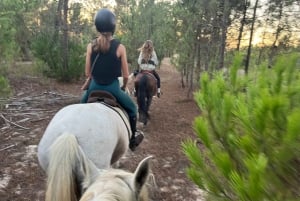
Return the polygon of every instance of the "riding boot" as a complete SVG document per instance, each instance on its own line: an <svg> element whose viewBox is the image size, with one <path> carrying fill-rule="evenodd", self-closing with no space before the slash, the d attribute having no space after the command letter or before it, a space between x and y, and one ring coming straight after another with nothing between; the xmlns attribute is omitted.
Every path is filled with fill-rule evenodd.
<svg viewBox="0 0 300 201"><path fill-rule="evenodd" d="M129 117L129 121L131 128L132 133L130 141L129 148L133 151L135 151L136 147L143 141L144 135L142 131L138 131L136 128L137 118L135 117Z"/></svg>

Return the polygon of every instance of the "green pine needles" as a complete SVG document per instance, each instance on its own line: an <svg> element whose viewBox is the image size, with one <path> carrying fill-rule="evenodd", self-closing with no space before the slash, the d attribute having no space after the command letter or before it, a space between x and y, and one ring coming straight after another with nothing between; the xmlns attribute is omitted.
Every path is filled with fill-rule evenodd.
<svg viewBox="0 0 300 201"><path fill-rule="evenodd" d="M11 93L11 87L10 87L8 79L1 75L1 72L0 74L0 99L9 97L9 96Z"/></svg>
<svg viewBox="0 0 300 201"><path fill-rule="evenodd" d="M6 103L7 101L7 97L9 97L12 92L11 87L10 87L8 79L1 75L1 71L0 74L0 109L2 109Z"/></svg>
<svg viewBox="0 0 300 201"><path fill-rule="evenodd" d="M212 76L206 73L202 75L200 89L194 96L202 114L194 120L194 129L203 146L200 147L190 139L183 143L183 150L191 163L187 171L189 178L202 189L206 192L207 200L260 201L291 201L300 200L300 54L291 54L278 58L274 67L270 69L263 65L252 71L247 75L239 75L239 69L242 64L241 56L237 55L227 75L219 72Z"/></svg>

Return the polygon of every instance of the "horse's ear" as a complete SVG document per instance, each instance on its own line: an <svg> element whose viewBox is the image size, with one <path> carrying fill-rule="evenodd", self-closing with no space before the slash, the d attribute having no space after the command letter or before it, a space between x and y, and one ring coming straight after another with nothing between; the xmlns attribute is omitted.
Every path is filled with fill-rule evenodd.
<svg viewBox="0 0 300 201"><path fill-rule="evenodd" d="M145 158L139 163L139 164L134 173L134 181L135 187L137 191L138 195L140 193L142 188L147 180L150 173L150 159L154 157L153 156L149 156Z"/></svg>

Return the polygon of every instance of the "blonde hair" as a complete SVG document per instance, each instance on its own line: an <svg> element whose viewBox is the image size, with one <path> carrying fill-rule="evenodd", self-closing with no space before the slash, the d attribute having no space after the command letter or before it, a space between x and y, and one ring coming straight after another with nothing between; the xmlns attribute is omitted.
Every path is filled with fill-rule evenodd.
<svg viewBox="0 0 300 201"><path fill-rule="evenodd" d="M101 35L95 40L93 42L92 47L93 45L93 50L97 52L101 52L104 53L108 52L108 51L110 47L110 38L112 35L112 33L110 32L104 32L99 34Z"/></svg>
<svg viewBox="0 0 300 201"><path fill-rule="evenodd" d="M151 59L152 55L152 54L154 50L153 42L151 40L147 40L143 45L143 46L138 49L142 54L142 59L143 59L147 62Z"/></svg>

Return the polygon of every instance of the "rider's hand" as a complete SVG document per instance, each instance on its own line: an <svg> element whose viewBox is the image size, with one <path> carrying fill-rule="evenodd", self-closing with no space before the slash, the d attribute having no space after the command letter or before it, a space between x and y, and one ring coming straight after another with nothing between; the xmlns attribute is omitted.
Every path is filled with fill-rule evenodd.
<svg viewBox="0 0 300 201"><path fill-rule="evenodd" d="M150 60L147 62L152 65L155 65L154 61Z"/></svg>
<svg viewBox="0 0 300 201"><path fill-rule="evenodd" d="M123 85L121 88L121 90L125 91L126 87L126 86Z"/></svg>

